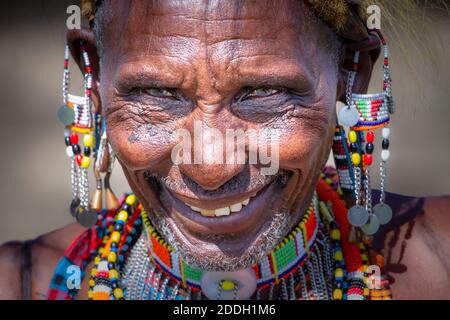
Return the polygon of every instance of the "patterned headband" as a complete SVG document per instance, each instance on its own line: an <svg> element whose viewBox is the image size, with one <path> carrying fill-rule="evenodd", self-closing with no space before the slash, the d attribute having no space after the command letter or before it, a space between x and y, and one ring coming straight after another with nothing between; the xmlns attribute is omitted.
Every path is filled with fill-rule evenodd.
<svg viewBox="0 0 450 320"><path fill-rule="evenodd" d="M362 40L366 37L367 33L362 22L366 17L365 9L367 4L367 0L307 0L312 9L319 17L336 30L336 32L345 38L356 41ZM91 25L95 16L96 9L101 0L81 0L82 4L82 13L88 20Z"/></svg>

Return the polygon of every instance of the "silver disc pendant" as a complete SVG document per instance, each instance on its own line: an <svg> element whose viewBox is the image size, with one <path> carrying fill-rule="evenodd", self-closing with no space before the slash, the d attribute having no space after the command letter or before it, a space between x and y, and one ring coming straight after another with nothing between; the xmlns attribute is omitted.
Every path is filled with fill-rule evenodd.
<svg viewBox="0 0 450 320"><path fill-rule="evenodd" d="M375 215L376 215L381 225L384 225L390 222L392 218L393 214L392 210L389 205L388 205L384 203L379 203L373 207L374 216Z"/></svg>
<svg viewBox="0 0 450 320"><path fill-rule="evenodd" d="M79 224L80 224L84 227L89 228L96 224L97 219L97 215L96 211L91 209L85 210L86 209L81 209L78 214L77 216L77 220Z"/></svg>
<svg viewBox="0 0 450 320"><path fill-rule="evenodd" d="M58 110L57 115L60 122L64 125L72 125L75 120L75 114L73 109L66 105L62 105Z"/></svg>
<svg viewBox="0 0 450 320"><path fill-rule="evenodd" d="M76 198L72 200L70 206L70 214L75 218L77 217L78 207L79 209L80 202L79 198Z"/></svg>
<svg viewBox="0 0 450 320"><path fill-rule="evenodd" d="M373 215L371 215L368 223L361 227L361 229L364 233L368 235L372 235L376 233L378 230L380 226L379 220L378 220L377 216Z"/></svg>
<svg viewBox="0 0 450 320"><path fill-rule="evenodd" d="M340 124L348 127L352 127L356 125L359 121L360 115L359 117L359 113L357 110L354 106L352 107L345 106L345 107L340 110L339 115L339 122Z"/></svg>
<svg viewBox="0 0 450 320"><path fill-rule="evenodd" d="M232 272L204 272L204 273L201 279L201 290L206 297L211 300L249 300L256 290L257 286L257 281L255 272L250 268L245 269ZM224 282L230 283L234 284L231 286L224 286Z"/></svg>
<svg viewBox="0 0 450 320"><path fill-rule="evenodd" d="M369 215L368 212L363 206L359 205L356 205L349 209L347 217L350 223L351 224L356 227L361 227L367 223L369 219Z"/></svg>

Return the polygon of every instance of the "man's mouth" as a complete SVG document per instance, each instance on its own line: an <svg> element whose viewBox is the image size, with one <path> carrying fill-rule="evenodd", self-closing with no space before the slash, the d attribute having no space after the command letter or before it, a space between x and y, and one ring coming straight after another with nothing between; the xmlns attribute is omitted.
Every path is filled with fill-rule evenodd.
<svg viewBox="0 0 450 320"><path fill-rule="evenodd" d="M195 187L190 186L190 192L186 192L186 187L180 188L177 184L173 184L164 179L159 179L159 197L165 210L168 214L168 218L173 221L186 237L194 236L200 238L206 238L216 235L235 237L240 234L248 236L259 231L263 224L270 220L271 208L276 207L275 202L283 191L289 177L287 172L281 172L277 175L261 179L256 182L247 182L247 187L243 190L235 189L232 181L229 186L217 191L210 191L200 190Z"/></svg>

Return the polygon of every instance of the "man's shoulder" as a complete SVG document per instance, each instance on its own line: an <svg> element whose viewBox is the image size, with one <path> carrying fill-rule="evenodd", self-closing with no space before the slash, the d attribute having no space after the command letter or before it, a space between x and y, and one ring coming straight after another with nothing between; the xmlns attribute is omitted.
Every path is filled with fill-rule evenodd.
<svg viewBox="0 0 450 320"><path fill-rule="evenodd" d="M401 299L450 299L450 218L447 214L450 210L450 196L434 197L408 197L397 195L389 195L394 214L392 221L381 229L375 240L375 248L382 252L385 259L386 271L391 282L394 298Z"/></svg>
<svg viewBox="0 0 450 320"><path fill-rule="evenodd" d="M32 299L41 299L45 297L49 283L53 275L53 272L57 264L62 257L66 249L77 236L82 233L84 229L77 224L72 224L67 226L43 235L28 243L29 247L29 252L28 257L24 246L26 242L13 241L0 246L0 299L23 299L23 293L22 284L23 273L29 271L31 280L25 286L30 285Z"/></svg>

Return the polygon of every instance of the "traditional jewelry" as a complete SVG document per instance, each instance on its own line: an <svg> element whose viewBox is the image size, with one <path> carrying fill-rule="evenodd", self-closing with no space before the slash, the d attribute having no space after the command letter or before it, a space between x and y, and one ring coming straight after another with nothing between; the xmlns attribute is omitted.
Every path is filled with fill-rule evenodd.
<svg viewBox="0 0 450 320"><path fill-rule="evenodd" d="M346 93L347 105L339 112L339 122L342 126L338 126L336 130L333 149L336 166L343 188L353 192L356 204L348 211L348 219L353 226L360 229L367 235L372 235L376 233L381 225L388 223L392 217L392 210L385 202L386 162L390 158L389 148L390 129L388 127L390 120L390 115L394 113L394 104L391 86L392 81L390 73L387 43L380 32L376 31L382 44L384 57L383 64L383 92L374 94L357 94L352 92L354 81L357 74L360 53L356 52L354 57L352 70L349 72ZM375 137L374 130L382 127L382 147L380 169L381 192L379 204L372 206L371 176L370 172L373 161L374 143ZM348 140L346 140L343 126L349 127Z"/></svg>
<svg viewBox="0 0 450 320"><path fill-rule="evenodd" d="M97 219L97 211L102 210L103 186L106 191L106 209L116 208L119 204L109 185L109 177L111 173L114 158L106 138L106 132L102 123L101 115L93 112L91 99L92 91L92 67L83 40L80 44L81 55L84 68L84 96L76 96L69 93L70 74L69 67L69 48L66 44L64 55L64 66L62 88L64 105L58 109L58 118L65 127L64 133L65 137L66 153L71 162L71 176L72 198L70 209L71 214L82 226L89 227L94 225ZM97 180L96 189L90 202L88 169L93 162L95 158L94 174ZM102 182L101 173L105 173L104 186ZM79 143L83 142L83 148Z"/></svg>
<svg viewBox="0 0 450 320"><path fill-rule="evenodd" d="M165 260L166 266L169 260L165 253L169 252L172 262L173 251L149 224L148 218L133 194L126 196L118 210L104 210L99 212L96 226L87 230L69 248L58 266L51 282L48 297L52 299L75 299L77 291L68 289L65 285L68 276L66 272L67 266L74 264L79 265L84 276L86 266L93 260L96 266L91 270L90 289L87 296L91 299L198 299L206 297L200 280L200 288L193 286L188 279L196 277L192 274L180 281L173 270L164 270L162 265L157 262ZM309 254L290 272L281 273L276 270L282 270L283 260L277 260L278 255L296 242L293 233L289 234L269 256L275 256L274 265L270 270L269 282L264 283L260 273L258 277L260 286L251 297L255 299L383 299L391 298L387 280L383 277L381 288L370 289L366 286L369 254L364 243L356 244L348 241L348 235L351 227L347 219L347 210L334 181L324 174L317 184L317 201L308 218L301 219L305 226L296 227L297 234L308 235L311 224L318 233L313 242L309 241ZM212 298L228 297L239 298L239 284L226 278L212 281L221 286ZM169 251L159 252L157 248L165 248ZM377 257L376 262L381 265L382 260ZM285 257L284 263L290 259ZM179 270L187 270L184 266ZM272 280L278 278L278 282Z"/></svg>

